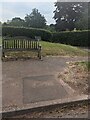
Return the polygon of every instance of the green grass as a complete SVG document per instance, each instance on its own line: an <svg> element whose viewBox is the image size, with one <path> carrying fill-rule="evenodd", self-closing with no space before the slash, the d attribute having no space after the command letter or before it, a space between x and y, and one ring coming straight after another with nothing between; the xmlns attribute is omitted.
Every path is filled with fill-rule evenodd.
<svg viewBox="0 0 90 120"><path fill-rule="evenodd" d="M68 45L61 44L57 43L53 43L41 41L40 44L41 42L42 48L42 54L43 56L50 55L54 55L57 56L55 55L66 56L86 56L88 53L86 51L79 48Z"/></svg>
<svg viewBox="0 0 90 120"><path fill-rule="evenodd" d="M52 43L43 41L40 41L40 43L42 46L42 56L50 56L48 55L57 56L87 56L88 55L88 51L87 53L86 51L81 49L77 47L75 47L68 45L56 43ZM18 56L18 57L23 55L23 53L25 57L26 56L28 55L28 57L31 53L32 55L35 53L30 52L26 51L28 52L12 52L11 51L10 56L15 55L13 56ZM1 40L0 44L2 42L0 37L0 42ZM19 53L17 55L14 53Z"/></svg>
<svg viewBox="0 0 90 120"><path fill-rule="evenodd" d="M86 61L82 62L76 62L75 64L79 65L84 67L84 69L88 69L89 72L90 70L90 61Z"/></svg>

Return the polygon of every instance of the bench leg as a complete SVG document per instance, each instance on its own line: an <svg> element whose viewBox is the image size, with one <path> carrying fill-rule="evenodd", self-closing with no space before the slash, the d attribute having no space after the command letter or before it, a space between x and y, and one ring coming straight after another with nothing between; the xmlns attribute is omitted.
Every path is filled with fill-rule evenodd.
<svg viewBox="0 0 90 120"><path fill-rule="evenodd" d="M2 52L2 57L5 57L5 52Z"/></svg>
<svg viewBox="0 0 90 120"><path fill-rule="evenodd" d="M41 51L38 51L38 55L39 59L43 59L41 57Z"/></svg>

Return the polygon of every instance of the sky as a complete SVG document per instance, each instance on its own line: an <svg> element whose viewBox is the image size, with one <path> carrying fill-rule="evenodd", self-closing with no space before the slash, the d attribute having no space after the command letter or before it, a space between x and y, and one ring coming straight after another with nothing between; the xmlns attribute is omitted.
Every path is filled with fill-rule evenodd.
<svg viewBox="0 0 90 120"><path fill-rule="evenodd" d="M33 2L31 1L30 3L30 0L26 0L28 2L25 2L25 0L23 1L22 2L19 0L20 1L14 0L11 2L11 0L6 0L1 3L3 4L0 4L0 21L5 22L8 20L10 20L15 17L19 17L23 19L25 19L23 18L27 15L25 14L29 14L31 13L33 8L37 8L42 15L44 15L44 16L46 20L48 25L53 23L54 25L55 21L53 18L54 14L53 12L55 9L55 5L54 7L55 0L50 1L48 2L47 0L42 2L40 2L40 0L39 1L37 0L37 2L34 1L36 0L33 0Z"/></svg>
<svg viewBox="0 0 90 120"><path fill-rule="evenodd" d="M33 8L37 8L42 15L44 15L45 19L46 17L47 24L51 24L53 23L54 25L55 21L53 18L54 14L53 11L57 8L55 8L54 4L56 1L67 2L72 2L70 1L75 2L87 2L90 0L0 0L0 21L5 22L8 20L10 20L15 17L19 17L23 19L25 19L23 18L27 15L25 14L30 14Z"/></svg>

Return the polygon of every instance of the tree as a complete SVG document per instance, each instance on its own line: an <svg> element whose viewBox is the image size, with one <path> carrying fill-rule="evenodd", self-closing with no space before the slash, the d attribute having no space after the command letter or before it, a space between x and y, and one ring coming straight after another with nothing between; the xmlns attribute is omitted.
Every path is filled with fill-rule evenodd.
<svg viewBox="0 0 90 120"><path fill-rule="evenodd" d="M31 13L31 14L28 15L28 13L25 17L25 22L27 27L40 28L45 28L46 26L46 20L44 16L43 17L39 11L38 13L38 9L34 8Z"/></svg>
<svg viewBox="0 0 90 120"><path fill-rule="evenodd" d="M54 12L54 18L56 21L56 26L55 24L56 30L61 31L62 30L63 31L68 29L69 30L73 30L75 27L76 20L77 21L81 18L82 12L83 12L86 5L86 3L82 2L56 2L55 4L56 10Z"/></svg>
<svg viewBox="0 0 90 120"><path fill-rule="evenodd" d="M1 25L3 26L7 26L8 25L7 22L5 22Z"/></svg>
<svg viewBox="0 0 90 120"><path fill-rule="evenodd" d="M51 25L47 25L46 28L48 30L52 32L56 32L55 29L55 25L53 24L49 24Z"/></svg>
<svg viewBox="0 0 90 120"><path fill-rule="evenodd" d="M87 30L88 28L88 20L90 19L88 15L88 7L86 7L84 12L83 12L81 17L76 23L76 28L80 30Z"/></svg>
<svg viewBox="0 0 90 120"><path fill-rule="evenodd" d="M90 23L90 1L88 4L88 23ZM90 31L90 24L88 24L88 28Z"/></svg>
<svg viewBox="0 0 90 120"><path fill-rule="evenodd" d="M90 19L90 15L89 14L88 15L89 11L88 7L89 9L88 4L88 2L85 7L83 12L82 13L81 17L76 23L76 28L80 30L87 30L88 28L88 20Z"/></svg>
<svg viewBox="0 0 90 120"><path fill-rule="evenodd" d="M9 19L7 22L8 25L11 26L19 26L20 27L25 26L25 21L22 19L18 17L14 17L16 18L12 18L11 22Z"/></svg>

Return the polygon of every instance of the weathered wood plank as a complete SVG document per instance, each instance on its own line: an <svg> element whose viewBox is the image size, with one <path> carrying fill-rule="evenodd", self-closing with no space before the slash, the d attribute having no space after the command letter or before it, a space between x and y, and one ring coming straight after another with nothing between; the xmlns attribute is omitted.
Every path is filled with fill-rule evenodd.
<svg viewBox="0 0 90 120"><path fill-rule="evenodd" d="M25 40L13 39L12 40L10 39L11 40L7 39L4 40L3 38L2 47L3 51L7 52L8 51L27 51L25 50L29 51L32 50L33 51L37 51L39 55L38 54L39 58L41 58L41 54L40 56L41 53L40 51L41 51L39 44L39 41L33 40L27 40L23 39Z"/></svg>

